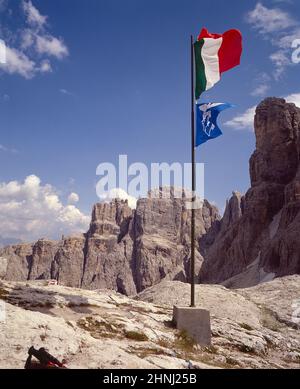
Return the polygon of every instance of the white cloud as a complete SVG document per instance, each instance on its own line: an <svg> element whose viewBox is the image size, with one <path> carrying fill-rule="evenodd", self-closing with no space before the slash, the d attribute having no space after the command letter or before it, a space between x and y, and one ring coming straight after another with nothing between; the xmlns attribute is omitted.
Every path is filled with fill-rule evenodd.
<svg viewBox="0 0 300 389"><path fill-rule="evenodd" d="M236 130L249 130L253 131L254 127L254 119L256 108L256 106L255 106L248 109L243 113L229 121L224 124L225 125L232 128ZM300 93L294 93L296 94L291 94L283 98L289 103L293 103L298 107L300 108Z"/></svg>
<svg viewBox="0 0 300 389"><path fill-rule="evenodd" d="M44 36L38 36L40 35L36 36L36 48L37 52L41 54L45 54L56 57L56 58L61 59L68 55L68 49L62 40L54 37L50 35Z"/></svg>
<svg viewBox="0 0 300 389"><path fill-rule="evenodd" d="M281 31L296 25L296 21L286 12L282 11L281 9L275 8L271 9L264 6L260 3L257 3L255 9L247 14L247 19L248 23L252 25L255 29L259 31L259 33L264 34Z"/></svg>
<svg viewBox="0 0 300 389"><path fill-rule="evenodd" d="M254 122L254 118L256 107L257 106L255 106L248 109L242 114L225 123L225 125L232 128L237 130L248 129L253 129Z"/></svg>
<svg viewBox="0 0 300 389"><path fill-rule="evenodd" d="M0 64L0 69L9 74L17 74L24 77L24 78L29 79L33 78L37 73L48 73L52 71L51 63L47 58L41 61L40 65L39 65L25 54L21 51L14 48L7 47L6 48L6 64Z"/></svg>
<svg viewBox="0 0 300 389"><path fill-rule="evenodd" d="M257 97L261 97L265 96L267 92L270 88L270 84L271 80L270 76L266 73L262 73L255 81L255 82L257 85L255 88L251 93L251 95Z"/></svg>
<svg viewBox="0 0 300 389"><path fill-rule="evenodd" d="M79 195L76 193L72 192L68 197L68 204L75 204L79 202Z"/></svg>
<svg viewBox="0 0 300 389"><path fill-rule="evenodd" d="M289 66L291 63L290 57L288 57L287 53L283 50L279 50L270 55L270 58L273 63L274 63L275 67L274 76L276 80L279 80L281 76L284 72L287 66Z"/></svg>
<svg viewBox="0 0 300 389"><path fill-rule="evenodd" d="M26 29L21 32L21 48L24 50L28 49L29 47L33 46L33 45L35 41L35 37L33 31L30 30L30 29Z"/></svg>
<svg viewBox="0 0 300 389"><path fill-rule="evenodd" d="M251 93L252 96L259 97L265 96L267 92L270 88L270 86L266 84L263 83L263 84L258 85Z"/></svg>
<svg viewBox="0 0 300 389"><path fill-rule="evenodd" d="M72 96L75 97L75 94L66 89L62 88L59 90L61 94L68 96Z"/></svg>
<svg viewBox="0 0 300 389"><path fill-rule="evenodd" d="M40 180L36 175L31 175L26 178L24 182L12 181L8 183L0 183L0 236L19 239L26 241L33 241L43 237L57 239L63 234L74 234L87 231L91 217L85 215L77 208L73 205L63 205L55 189L50 184L42 185Z"/></svg>
<svg viewBox="0 0 300 389"><path fill-rule="evenodd" d="M25 54L18 50L10 47L6 46L6 64L0 64L0 69L10 74L18 74L28 79L32 78L34 75L36 70L35 66L35 62L28 58Z"/></svg>
<svg viewBox="0 0 300 389"><path fill-rule="evenodd" d="M292 42L295 40L300 38L300 27L296 27L298 28L295 28L291 31L286 34L283 35L285 36L280 37L280 38L276 43L280 49L286 49L290 50L292 45Z"/></svg>
<svg viewBox="0 0 300 389"><path fill-rule="evenodd" d="M298 107L300 108L300 93L295 93L297 94L292 94L287 96L286 98L285 96L285 100L289 103L293 103Z"/></svg>
<svg viewBox="0 0 300 389"><path fill-rule="evenodd" d="M17 74L27 79L33 78L37 73L48 73L52 71L52 67L50 62L49 57L54 57L60 61L70 53L62 38L58 38L49 33L47 23L47 16L42 15L39 11L33 4L31 0L22 0L22 5L21 10L23 19L25 18L25 28L17 29L13 31L7 26L3 26L3 31L7 31L6 32L8 42L14 35L14 41L20 43L14 47L6 47L6 63L0 63L0 69L9 74Z"/></svg>
<svg viewBox="0 0 300 389"><path fill-rule="evenodd" d="M52 72L52 67L50 61L46 59L42 61L39 69L41 73L47 73Z"/></svg>
<svg viewBox="0 0 300 389"><path fill-rule="evenodd" d="M258 2L255 8L247 14L247 22L262 35L263 39L269 40L272 46L276 49L269 57L274 66L274 70L273 75L276 80L279 80L284 73L288 66L293 65L291 58L291 45L294 39L299 38L300 30L300 22L288 13L278 8L268 8Z"/></svg>
<svg viewBox="0 0 300 389"><path fill-rule="evenodd" d="M116 199L127 200L128 202L128 204L131 209L135 209L136 207L137 199L134 197L129 195L127 192L120 188L113 188L115 189L111 189L108 193L103 193L105 194L101 195L100 200L104 202L109 202L112 200L118 198Z"/></svg>
<svg viewBox="0 0 300 389"><path fill-rule="evenodd" d="M31 25L41 27L46 23L47 17L47 16L42 16L38 9L34 6L30 0L28 1L23 1L23 3L22 3L24 11L26 15L28 24Z"/></svg>

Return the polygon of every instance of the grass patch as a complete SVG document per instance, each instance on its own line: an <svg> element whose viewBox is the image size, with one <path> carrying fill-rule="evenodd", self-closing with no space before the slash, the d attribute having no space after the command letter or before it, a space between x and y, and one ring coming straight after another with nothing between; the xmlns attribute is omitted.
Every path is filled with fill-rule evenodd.
<svg viewBox="0 0 300 389"><path fill-rule="evenodd" d="M78 327L90 333L91 336L97 339L104 338L111 338L122 339L126 338L132 340L142 342L149 341L148 337L144 333L136 331L126 331L124 325L120 323L116 323L109 321L104 318L102 320L98 320L93 317L86 317L78 320L77 323Z"/></svg>
<svg viewBox="0 0 300 389"><path fill-rule="evenodd" d="M164 321L163 323L165 326L165 327L173 329L176 329L176 325L174 321L172 320L166 320L168 321Z"/></svg>
<svg viewBox="0 0 300 389"><path fill-rule="evenodd" d="M218 354L218 351L216 347L212 345L210 346L208 346L203 349L203 351L208 353L211 354Z"/></svg>
<svg viewBox="0 0 300 389"><path fill-rule="evenodd" d="M176 334L175 347L180 349L186 352L192 352L196 343L193 338L188 335L187 331L183 330Z"/></svg>
<svg viewBox="0 0 300 389"><path fill-rule="evenodd" d="M231 369L233 368L233 364L225 358L224 363L214 359L218 354L218 350L214 345L206 347L200 350L196 350L194 346L197 344L192 340L184 330L178 333L176 338L174 342L171 342L164 339L160 339L157 343L160 347L166 348L169 350L173 350L176 356L176 357L187 360L192 360L196 362L203 363L210 366Z"/></svg>
<svg viewBox="0 0 300 389"><path fill-rule="evenodd" d="M249 346L242 344L243 345L238 345L237 347L239 351L243 352L243 353L256 355L256 354L253 348Z"/></svg>
<svg viewBox="0 0 300 389"><path fill-rule="evenodd" d="M253 331L253 328L249 325L245 323L238 323L240 327L248 331Z"/></svg>
<svg viewBox="0 0 300 389"><path fill-rule="evenodd" d="M231 368L237 368L235 367L240 366L238 361L235 359L231 357L227 357L226 355L226 364L229 366L231 366Z"/></svg>
<svg viewBox="0 0 300 389"><path fill-rule="evenodd" d="M85 318L79 319L77 322L78 327L90 333L90 335L96 339L107 338L122 338L123 336L123 330L121 325L119 324L115 325L104 320L102 321L96 320L95 318L91 317L87 317ZM121 331L118 331L117 326L121 327Z"/></svg>
<svg viewBox="0 0 300 389"><path fill-rule="evenodd" d="M172 343L164 339L159 339L157 342L157 344L161 347L170 349L174 346L171 344Z"/></svg>
<svg viewBox="0 0 300 389"><path fill-rule="evenodd" d="M146 334L140 332L134 331L125 331L125 337L128 339L142 342L144 341L148 341L148 338Z"/></svg>
<svg viewBox="0 0 300 389"><path fill-rule="evenodd" d="M139 306L134 306L128 303L122 303L117 306L120 308L126 308L126 310L133 312L141 313L141 314L145 313L148 314L153 312L149 309Z"/></svg>
<svg viewBox="0 0 300 389"><path fill-rule="evenodd" d="M134 352L138 357L143 359L154 355L169 355L163 349L152 347L148 347L150 348L140 348L136 350L134 350Z"/></svg>
<svg viewBox="0 0 300 389"><path fill-rule="evenodd" d="M266 328L275 332L278 332L282 326L275 316L274 317L274 313L272 311L265 307L264 306L261 310L261 324Z"/></svg>
<svg viewBox="0 0 300 389"><path fill-rule="evenodd" d="M9 292L4 289L0 288L0 299L5 300L6 300L6 298L9 294Z"/></svg>

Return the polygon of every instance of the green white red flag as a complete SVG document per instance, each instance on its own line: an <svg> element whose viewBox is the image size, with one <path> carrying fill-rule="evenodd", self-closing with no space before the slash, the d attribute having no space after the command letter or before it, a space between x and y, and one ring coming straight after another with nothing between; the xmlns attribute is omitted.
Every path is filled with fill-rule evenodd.
<svg viewBox="0 0 300 389"><path fill-rule="evenodd" d="M196 100L200 97L201 93L210 89L220 80L221 74L240 64L240 62L242 51L242 36L240 31L233 29L228 31L223 34L213 34L208 32L207 29L203 29L194 45L196 72L196 89L195 87Z"/></svg>

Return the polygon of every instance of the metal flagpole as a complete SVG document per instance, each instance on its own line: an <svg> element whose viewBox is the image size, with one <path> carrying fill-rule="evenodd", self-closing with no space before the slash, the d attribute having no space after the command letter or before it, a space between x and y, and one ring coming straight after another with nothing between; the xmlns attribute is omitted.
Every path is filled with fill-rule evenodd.
<svg viewBox="0 0 300 389"><path fill-rule="evenodd" d="M191 295L191 307L195 307L195 213L196 189L196 182L195 159L195 128L194 107L195 103L194 80L194 42L192 34L191 36L191 147L192 169L192 198L191 221L191 250L190 273Z"/></svg>

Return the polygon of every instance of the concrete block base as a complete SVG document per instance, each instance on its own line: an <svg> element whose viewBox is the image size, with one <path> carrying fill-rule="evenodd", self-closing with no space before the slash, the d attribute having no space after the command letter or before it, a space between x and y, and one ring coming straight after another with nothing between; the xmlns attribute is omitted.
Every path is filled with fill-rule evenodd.
<svg viewBox="0 0 300 389"><path fill-rule="evenodd" d="M211 335L210 312L207 310L198 308L186 307L180 307L174 306L173 311L173 321L176 326L177 330L183 330L198 344L202 346L211 346Z"/></svg>

